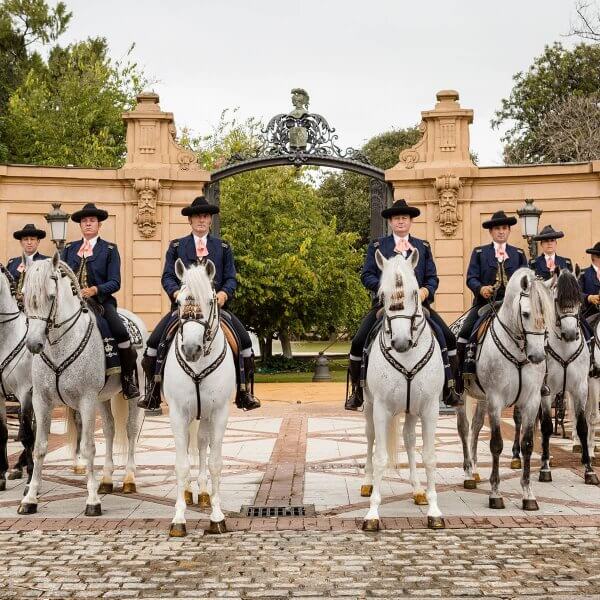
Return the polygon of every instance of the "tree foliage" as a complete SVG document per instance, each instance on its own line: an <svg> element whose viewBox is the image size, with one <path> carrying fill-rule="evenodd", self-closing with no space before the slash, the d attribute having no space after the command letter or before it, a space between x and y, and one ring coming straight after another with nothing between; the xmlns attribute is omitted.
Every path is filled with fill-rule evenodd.
<svg viewBox="0 0 600 600"><path fill-rule="evenodd" d="M519 72L513 77L514 86L509 97L502 100L502 107L496 112L492 124L493 128L508 123L509 127L502 138L505 143L505 159L507 163L527 163L548 162L552 160L552 156L546 153L547 147L543 125L548 113L571 96L588 96L600 92L600 45L581 44L570 50L565 48L559 43L546 47L542 55L536 58L527 72ZM574 156L565 156L565 160L575 160Z"/></svg>

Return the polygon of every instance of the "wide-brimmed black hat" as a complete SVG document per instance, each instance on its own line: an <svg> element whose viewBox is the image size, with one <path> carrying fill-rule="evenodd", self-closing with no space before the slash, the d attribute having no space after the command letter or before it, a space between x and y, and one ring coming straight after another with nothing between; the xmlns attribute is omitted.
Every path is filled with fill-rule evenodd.
<svg viewBox="0 0 600 600"><path fill-rule="evenodd" d="M550 225L546 225L537 235L532 238L534 241L555 240L564 237L564 233L561 231L557 231Z"/></svg>
<svg viewBox="0 0 600 600"><path fill-rule="evenodd" d="M598 242L591 248L586 249L586 253L593 255L600 256L600 242Z"/></svg>
<svg viewBox="0 0 600 600"><path fill-rule="evenodd" d="M496 211L490 219L482 223L482 227L486 229L491 229L492 227L506 225L511 226L517 224L517 219L514 217L510 217L506 215L504 211Z"/></svg>
<svg viewBox="0 0 600 600"><path fill-rule="evenodd" d="M94 203L87 203L83 208L78 211L74 212L71 217L72 221L80 223L83 218L88 217L97 217L98 221L105 221L108 217L108 212L102 209L97 208Z"/></svg>
<svg viewBox="0 0 600 600"><path fill-rule="evenodd" d="M381 216L385 218L389 218L395 215L408 215L413 218L414 218L420 215L420 210L416 207L408 205L404 199L399 199L394 202L391 207L385 209L381 212Z"/></svg>
<svg viewBox="0 0 600 600"><path fill-rule="evenodd" d="M46 238L46 231L39 229L33 224L26 224L22 229L14 232L13 236L15 239L20 240L24 237L36 237L40 240Z"/></svg>
<svg viewBox="0 0 600 600"><path fill-rule="evenodd" d="M182 216L189 216L197 214L217 214L220 210L218 206L212 205L207 202L204 196L199 196L194 199L191 205L184 207L181 211Z"/></svg>

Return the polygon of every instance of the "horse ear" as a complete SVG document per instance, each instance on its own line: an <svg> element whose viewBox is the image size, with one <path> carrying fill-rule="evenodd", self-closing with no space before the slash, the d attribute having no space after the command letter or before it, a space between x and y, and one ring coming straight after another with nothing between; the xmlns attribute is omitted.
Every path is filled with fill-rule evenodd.
<svg viewBox="0 0 600 600"><path fill-rule="evenodd" d="M375 260L378 267L382 272L385 265L388 261L380 251L378 248L375 252Z"/></svg>
<svg viewBox="0 0 600 600"><path fill-rule="evenodd" d="M575 266L575 276L579 279L581 271L580 267L577 262Z"/></svg>
<svg viewBox="0 0 600 600"><path fill-rule="evenodd" d="M413 271L416 267L418 263L419 259L419 252L417 248L414 248L411 253L409 259L409 263Z"/></svg>
<svg viewBox="0 0 600 600"><path fill-rule="evenodd" d="M557 264L554 268L553 273L557 278L560 274L560 268Z"/></svg>
<svg viewBox="0 0 600 600"><path fill-rule="evenodd" d="M175 263L175 273L179 280L182 281L185 273L186 268L183 262L180 258L178 258Z"/></svg>
<svg viewBox="0 0 600 600"><path fill-rule="evenodd" d="M528 290L529 286L529 279L527 275L523 275L520 281L521 288L524 292Z"/></svg>
<svg viewBox="0 0 600 600"><path fill-rule="evenodd" d="M205 269L207 274L211 282L212 282L215 276L216 272L216 268L214 263L209 259L206 260Z"/></svg>
<svg viewBox="0 0 600 600"><path fill-rule="evenodd" d="M60 255L58 251L59 250L56 250L52 258L52 263L53 269L57 270L60 264ZM26 256L24 254L23 257L25 257ZM24 259L24 264L25 262L25 258Z"/></svg>

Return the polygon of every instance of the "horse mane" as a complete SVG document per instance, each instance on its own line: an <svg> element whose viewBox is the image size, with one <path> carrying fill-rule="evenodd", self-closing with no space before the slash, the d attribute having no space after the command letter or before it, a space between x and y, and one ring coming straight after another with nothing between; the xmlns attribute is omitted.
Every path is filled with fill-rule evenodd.
<svg viewBox="0 0 600 600"><path fill-rule="evenodd" d="M536 278L534 272L526 267L522 267L515 272L511 277L507 285L504 304L508 305L518 303L521 291L521 278L526 275L529 283L529 292L531 304L531 316L534 322L539 329L543 329L549 323L554 323L554 304L550 290L544 285L542 281ZM513 319L516 315L516 310L513 314Z"/></svg>
<svg viewBox="0 0 600 600"><path fill-rule="evenodd" d="M6 278L8 282L10 292L13 297L16 295L16 282L14 278L10 272L3 263L0 263L0 271Z"/></svg>
<svg viewBox="0 0 600 600"><path fill-rule="evenodd" d="M212 283L207 273L204 265L200 264L186 269L184 275L182 282L186 289L188 298L190 298L195 302L200 305L203 315L207 316L210 311L210 300L212 299L213 291Z"/></svg>
<svg viewBox="0 0 600 600"><path fill-rule="evenodd" d="M25 306L27 312L37 309L41 299L48 301L47 286L48 280L52 271L52 259L47 259L43 260L35 261L27 268L24 287L28 294L24 294L25 298ZM80 287L76 276L68 265L64 262L60 261L59 266L59 270L62 276L66 276L69 280L73 291L80 299Z"/></svg>
<svg viewBox="0 0 600 600"><path fill-rule="evenodd" d="M389 259L381 275L380 284L378 291L379 296L383 301L386 297L392 303L389 308L392 310L400 310L404 308L404 301L406 296L411 296L413 290L418 289L418 284L413 270L406 259L399 254L394 257Z"/></svg>
<svg viewBox="0 0 600 600"><path fill-rule="evenodd" d="M573 273L566 269L562 269L559 275L557 283L557 294L556 298L559 309L564 312L567 312L575 310L581 302L580 290L578 281Z"/></svg>

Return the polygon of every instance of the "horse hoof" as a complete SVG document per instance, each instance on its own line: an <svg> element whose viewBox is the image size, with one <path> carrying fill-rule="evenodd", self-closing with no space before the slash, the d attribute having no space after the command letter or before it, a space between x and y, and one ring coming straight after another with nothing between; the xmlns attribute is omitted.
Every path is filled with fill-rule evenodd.
<svg viewBox="0 0 600 600"><path fill-rule="evenodd" d="M88 505L86 503L85 516L95 517L100 516L101 516L102 512L100 503L96 504L94 504Z"/></svg>
<svg viewBox="0 0 600 600"><path fill-rule="evenodd" d="M366 485L361 485L361 488L360 493L361 497L370 497L372 493L373 489L373 485L368 485L364 484Z"/></svg>
<svg viewBox="0 0 600 600"><path fill-rule="evenodd" d="M592 485L597 485L599 484L599 480L597 474L593 472L586 472L585 475L585 484Z"/></svg>
<svg viewBox="0 0 600 600"><path fill-rule="evenodd" d="M109 494L113 492L113 487L114 489L113 483L101 482L98 489L98 494Z"/></svg>
<svg viewBox="0 0 600 600"><path fill-rule="evenodd" d="M22 515L26 515L33 514L37 513L37 504L33 503L27 503L21 502L17 510L18 514Z"/></svg>
<svg viewBox="0 0 600 600"><path fill-rule="evenodd" d="M551 471L547 470L541 470L539 473L539 481L542 482L552 482L552 475Z"/></svg>
<svg viewBox="0 0 600 600"><path fill-rule="evenodd" d="M473 477L476 483L480 482L481 481L481 477L480 477L479 473L475 473L474 472Z"/></svg>
<svg viewBox="0 0 600 600"><path fill-rule="evenodd" d="M539 510L538 502L534 499L523 499L522 502L522 509L525 511L535 511Z"/></svg>
<svg viewBox="0 0 600 600"><path fill-rule="evenodd" d="M20 479L23 477L23 471L20 469L14 469L8 474L7 479L11 480L15 480Z"/></svg>
<svg viewBox="0 0 600 600"><path fill-rule="evenodd" d="M466 479L468 480L464 480L464 489L477 489L477 483L475 479Z"/></svg>
<svg viewBox="0 0 600 600"><path fill-rule="evenodd" d="M186 527L186 523L171 523L169 531L169 537L185 537L187 534Z"/></svg>
<svg viewBox="0 0 600 600"><path fill-rule="evenodd" d="M220 522L215 522L211 520L209 524L209 527L207 531L208 534L218 535L219 534L226 533L227 531L225 520L219 521Z"/></svg>
<svg viewBox="0 0 600 600"><path fill-rule="evenodd" d="M186 505L191 506L194 504L193 493L191 490L185 490L184 493L184 498Z"/></svg>
<svg viewBox="0 0 600 600"><path fill-rule="evenodd" d="M24 497L28 495L29 491L29 485L26 485L24 489L23 494Z"/></svg>
<svg viewBox="0 0 600 600"><path fill-rule="evenodd" d="M437 529L445 529L445 522L443 518L444 517L434 517L428 516L427 521L428 528L436 530Z"/></svg>
<svg viewBox="0 0 600 600"><path fill-rule="evenodd" d="M86 473L86 467L77 465L78 466L74 466L73 469L74 474L81 475L85 475Z"/></svg>
<svg viewBox="0 0 600 600"><path fill-rule="evenodd" d="M123 484L123 488L122 493L127 494L132 494L137 493L136 483L132 482L124 482Z"/></svg>
<svg viewBox="0 0 600 600"><path fill-rule="evenodd" d="M418 493L414 494L414 503L417 505L428 505L426 494L423 492L420 493Z"/></svg>
<svg viewBox="0 0 600 600"><path fill-rule="evenodd" d="M363 531L371 532L375 532L379 531L380 527L380 523L379 519L367 519L363 521L362 528Z"/></svg>
<svg viewBox="0 0 600 600"><path fill-rule="evenodd" d="M211 501L210 496L207 492L203 492L199 494L198 500L198 504L200 508L205 509L210 509L211 507Z"/></svg>
<svg viewBox="0 0 600 600"><path fill-rule="evenodd" d="M489 500L489 508L492 509L503 509L505 508L504 501L502 497L490 497Z"/></svg>
<svg viewBox="0 0 600 600"><path fill-rule="evenodd" d="M514 458L511 460L510 467L510 468L514 470L518 470L522 468L521 458Z"/></svg>
<svg viewBox="0 0 600 600"><path fill-rule="evenodd" d="M582 452L582 448L580 444L574 444L572 447L572 453L580 453Z"/></svg>
<svg viewBox="0 0 600 600"><path fill-rule="evenodd" d="M0 491L5 491L6 489L6 479L2 478L1 480L0 478Z"/></svg>

